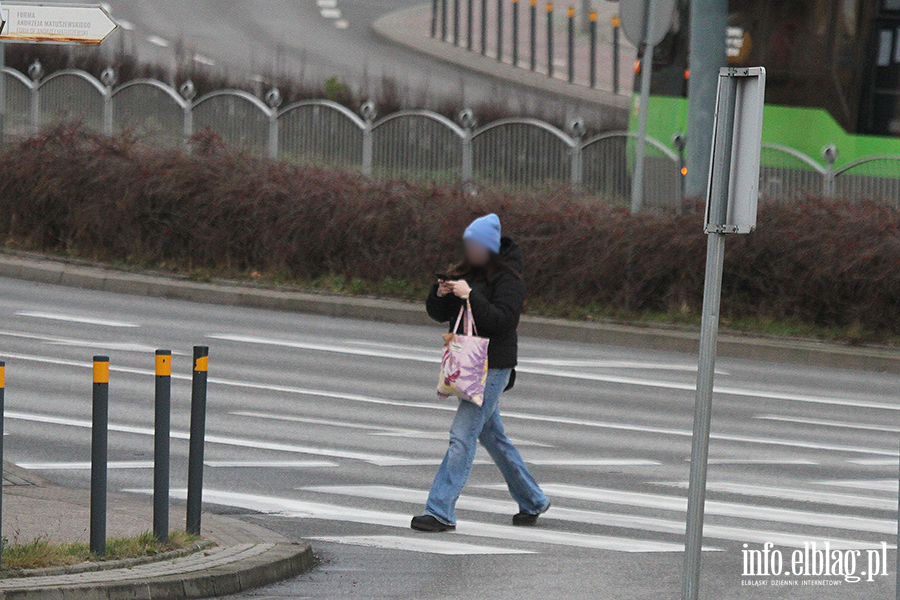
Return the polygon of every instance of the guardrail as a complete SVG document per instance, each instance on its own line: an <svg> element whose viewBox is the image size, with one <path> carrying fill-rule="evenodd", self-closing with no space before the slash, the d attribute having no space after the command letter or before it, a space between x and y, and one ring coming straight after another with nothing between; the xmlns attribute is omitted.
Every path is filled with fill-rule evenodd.
<svg viewBox="0 0 900 600"><path fill-rule="evenodd" d="M117 86L115 73L108 68L99 80L84 71L66 70L44 77L39 63L34 63L27 76L13 69L5 69L7 96L6 137L33 137L42 126L64 121L77 121L109 136L129 131L152 144L185 147L197 132L213 132L234 148L280 160L358 170L369 176L461 182L471 189L480 184L525 188L565 186L627 205L630 195L634 157L634 133L619 130L586 138L583 121L572 119L565 131L546 122L528 118L503 119L479 127L472 110L462 110L456 121L428 110L404 110L378 118L375 104L367 101L358 113L329 100L304 100L283 107L280 91L271 88L261 99L243 90L219 90L197 98L195 86L188 80L177 89L154 79L138 79ZM838 149L830 146L823 153L823 163L793 148L766 144L763 153L760 189L762 201L780 201L811 196L877 200L900 204L900 155L878 155L837 167ZM668 144L652 138L647 139L647 162L644 175L645 205L652 209L677 209L683 200L684 136L678 135Z"/></svg>

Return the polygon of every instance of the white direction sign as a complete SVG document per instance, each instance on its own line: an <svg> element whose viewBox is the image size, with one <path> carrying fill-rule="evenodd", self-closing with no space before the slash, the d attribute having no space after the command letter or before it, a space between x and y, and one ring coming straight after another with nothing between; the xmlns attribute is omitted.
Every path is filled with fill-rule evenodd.
<svg viewBox="0 0 900 600"><path fill-rule="evenodd" d="M99 45L118 25L100 5L77 4L11 3L3 2L0 15L5 24L0 35L0 42L15 43L45 43Z"/></svg>

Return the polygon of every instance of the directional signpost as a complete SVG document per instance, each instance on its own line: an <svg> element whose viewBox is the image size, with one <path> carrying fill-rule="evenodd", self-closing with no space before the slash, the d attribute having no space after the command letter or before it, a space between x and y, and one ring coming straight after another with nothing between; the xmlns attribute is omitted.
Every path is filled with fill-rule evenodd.
<svg viewBox="0 0 900 600"><path fill-rule="evenodd" d="M708 240L704 295L700 339L700 352L690 469L682 600L698 600L704 511L714 376L726 234L748 234L756 227L765 81L765 69L761 67L747 68L724 68L720 70L708 186L705 230Z"/></svg>
<svg viewBox="0 0 900 600"><path fill-rule="evenodd" d="M676 5L676 0L620 0L620 16L622 28L626 37L638 48L643 50L641 64L641 85L639 127L634 175L632 185L632 213L640 212L643 202L643 187L648 106L654 47L664 38L672 26Z"/></svg>
<svg viewBox="0 0 900 600"><path fill-rule="evenodd" d="M0 9L5 26L0 34L0 42L13 43L46 43L84 45L99 45L112 32L117 28L117 24L101 6L81 4L4 3Z"/></svg>
<svg viewBox="0 0 900 600"><path fill-rule="evenodd" d="M73 45L99 45L119 26L102 6L91 4L60 4L17 2L3 2L0 6L0 85L0 144L4 142L6 109L6 81L3 72L5 65L5 43L43 43Z"/></svg>

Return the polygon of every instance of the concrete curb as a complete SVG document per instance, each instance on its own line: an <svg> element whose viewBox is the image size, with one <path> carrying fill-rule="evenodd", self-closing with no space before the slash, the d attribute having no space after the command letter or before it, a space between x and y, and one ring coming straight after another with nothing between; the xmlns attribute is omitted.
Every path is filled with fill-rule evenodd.
<svg viewBox="0 0 900 600"><path fill-rule="evenodd" d="M0 277L117 293L191 301L212 304L315 314L335 317L415 325L433 325L421 304L401 301L329 295L267 289L230 283L200 283L163 275L143 275L86 265L80 262L66 262L30 256L0 255ZM724 357L806 365L824 368L839 368L900 374L900 349L844 346L825 342L763 338L725 334L719 336L718 355ZM523 316L519 329L520 335L555 340L629 347L640 349L689 353L697 353L699 334L689 329L641 327Z"/></svg>
<svg viewBox="0 0 900 600"><path fill-rule="evenodd" d="M450 44L411 31L407 24L411 19L430 9L426 4L396 11L383 16L372 24L372 30L378 36L387 41L454 66L510 83L517 86L571 100L609 109L611 121L627 124L630 101L628 96L614 94L607 91L574 85L498 61Z"/></svg>
<svg viewBox="0 0 900 600"><path fill-rule="evenodd" d="M77 583L5 590L0 591L0 600L120 600L124 598L147 600L178 600L215 597L239 593L297 576L311 569L315 564L315 559L309 544L273 544L264 552L232 563L198 571L154 578L119 581L114 580L82 584Z"/></svg>

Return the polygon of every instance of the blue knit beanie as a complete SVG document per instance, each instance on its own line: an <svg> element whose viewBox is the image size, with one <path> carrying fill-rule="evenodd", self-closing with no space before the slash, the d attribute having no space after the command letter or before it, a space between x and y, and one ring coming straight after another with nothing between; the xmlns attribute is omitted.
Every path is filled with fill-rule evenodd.
<svg viewBox="0 0 900 600"><path fill-rule="evenodd" d="M492 213L474 220L467 228L464 233L463 240L474 240L495 254L499 253L501 244L501 225L499 217L494 213Z"/></svg>

